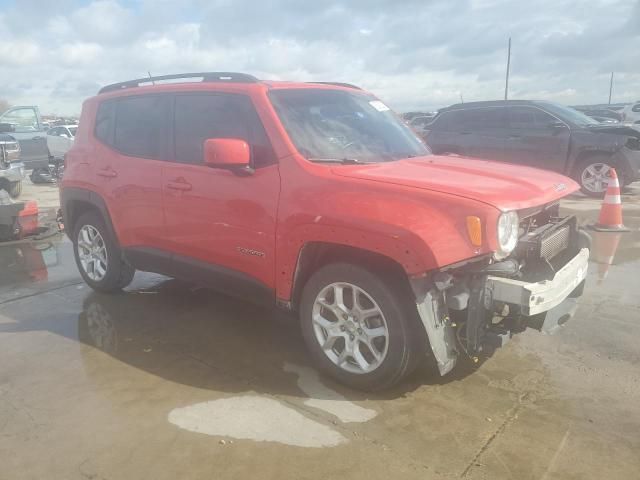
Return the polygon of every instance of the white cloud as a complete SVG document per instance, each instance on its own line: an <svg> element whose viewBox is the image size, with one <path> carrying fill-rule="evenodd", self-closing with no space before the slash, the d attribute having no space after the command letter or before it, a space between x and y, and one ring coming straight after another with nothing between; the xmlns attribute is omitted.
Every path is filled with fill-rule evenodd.
<svg viewBox="0 0 640 480"><path fill-rule="evenodd" d="M0 41L0 59L5 66L13 68L19 68L23 66L29 66L40 59L41 49L37 43L27 40L12 40L7 41Z"/></svg>
<svg viewBox="0 0 640 480"><path fill-rule="evenodd" d="M259 3L252 0L141 0L134 3L123 0L99 0L88 3L77 0L61 0L51 3L23 0L0 12L0 95L13 103L39 103L44 111L78 113L82 100L107 83L146 76L148 70L157 75L187 71L226 70L245 71L267 79L332 80L355 83L373 91L396 109L435 108L459 101L461 93L466 101L501 98L503 89L507 37L513 37L511 93L521 98L547 98L571 104L607 101L609 72L616 71L614 101L640 99L640 49L636 48L640 35L640 0L593 0L585 10L579 0L540 0L532 2L514 2L506 0L431 0L405 0L399 3L386 0L336 0L328 6L303 0L279 0ZM24 25L43 25L29 30Z"/></svg>
<svg viewBox="0 0 640 480"><path fill-rule="evenodd" d="M55 57L59 59L61 63L70 68L82 68L99 61L104 50L101 45L94 43L77 42L77 43L66 44L61 46L58 51L52 52Z"/></svg>
<svg viewBox="0 0 640 480"><path fill-rule="evenodd" d="M114 0L101 0L93 2L86 6L79 8L70 15L70 21L75 31L82 39L90 41L109 42L114 42L119 43L127 40L133 29L138 26L142 26L143 19L135 19L132 11L122 6Z"/></svg>

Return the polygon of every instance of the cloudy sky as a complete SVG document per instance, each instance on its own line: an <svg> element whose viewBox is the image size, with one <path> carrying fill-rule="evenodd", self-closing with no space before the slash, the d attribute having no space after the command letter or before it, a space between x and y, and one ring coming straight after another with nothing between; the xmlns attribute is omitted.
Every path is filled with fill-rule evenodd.
<svg viewBox="0 0 640 480"><path fill-rule="evenodd" d="M610 72L615 70L614 101L640 100L640 0L351 0L329 1L289 0L256 1L242 0L109 0L86 1L62 0L0 0L0 96L13 104L39 104L44 113L78 114L83 99L96 93L101 85L146 75L209 70L245 71L265 79L332 80L356 83L374 92L397 110L438 108L458 101L461 94L465 101L499 98L503 95L507 37L513 37L511 98L551 99L570 104L607 102Z"/></svg>

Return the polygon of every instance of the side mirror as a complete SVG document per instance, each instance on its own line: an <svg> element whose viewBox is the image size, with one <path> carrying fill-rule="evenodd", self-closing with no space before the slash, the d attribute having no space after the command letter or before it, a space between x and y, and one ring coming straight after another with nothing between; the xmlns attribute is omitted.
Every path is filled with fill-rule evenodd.
<svg viewBox="0 0 640 480"><path fill-rule="evenodd" d="M68 135L63 133L63 134L58 135L63 138L69 138L69 137Z"/></svg>
<svg viewBox="0 0 640 480"><path fill-rule="evenodd" d="M214 139L207 139L204 143L204 163L208 166L220 168L245 168L249 167L250 161L250 147L244 140L229 138L218 138Z"/></svg>
<svg viewBox="0 0 640 480"><path fill-rule="evenodd" d="M566 124L561 121L555 121L549 124L551 129L556 130L562 130L566 128Z"/></svg>
<svg viewBox="0 0 640 480"><path fill-rule="evenodd" d="M0 133L10 133L15 132L15 128L13 124L7 123L0 123Z"/></svg>

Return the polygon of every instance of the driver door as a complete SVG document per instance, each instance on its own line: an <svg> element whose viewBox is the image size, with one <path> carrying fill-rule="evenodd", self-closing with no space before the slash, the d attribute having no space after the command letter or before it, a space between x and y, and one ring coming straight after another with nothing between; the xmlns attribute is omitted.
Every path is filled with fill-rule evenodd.
<svg viewBox="0 0 640 480"><path fill-rule="evenodd" d="M179 94L175 96L174 126L175 154L173 159L162 167L166 239L174 257L174 266L181 275L213 284L224 291L231 289L231 294L238 294L244 286L254 286L247 295L255 296L265 292L263 287L274 288L276 218L280 187L280 174L267 136L249 97L242 94L208 93ZM203 141L212 138L233 138L245 140L251 147L253 173L240 172L222 168L213 168L204 164Z"/></svg>
<svg viewBox="0 0 640 480"><path fill-rule="evenodd" d="M8 123L13 125L15 130L10 134L19 141L21 151L21 161L29 167L41 168L47 166L48 162L48 152L46 134L43 127L40 122L38 112L36 107L29 106L27 107L14 107L6 111L0 118L0 123ZM41 163L37 165L29 165L36 162Z"/></svg>
<svg viewBox="0 0 640 480"><path fill-rule="evenodd" d="M511 162L558 172L564 172L570 144L570 132L569 127L565 125L555 117L537 108L529 106L508 106L509 116L509 133L507 141L507 154Z"/></svg>

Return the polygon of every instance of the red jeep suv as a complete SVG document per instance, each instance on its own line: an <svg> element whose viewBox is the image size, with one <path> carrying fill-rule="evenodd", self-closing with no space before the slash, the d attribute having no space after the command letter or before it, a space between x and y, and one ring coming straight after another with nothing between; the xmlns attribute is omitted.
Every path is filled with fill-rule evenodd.
<svg viewBox="0 0 640 480"><path fill-rule="evenodd" d="M253 302L279 307L297 314L308 349L319 367L340 381L359 389L383 389L405 377L428 353L443 375L451 370L459 357L484 358L525 327L552 329L565 322L574 312L587 272L588 236L578 229L575 217L560 218L558 200L579 187L565 176L532 168L447 156L435 156L383 102L353 85L327 82L297 83L259 80L249 75L225 72L173 75L135 80L103 87L98 95L85 101L74 145L68 153L60 197L64 218L81 275L92 288L109 293L129 285L136 270L156 272L198 283Z"/></svg>

